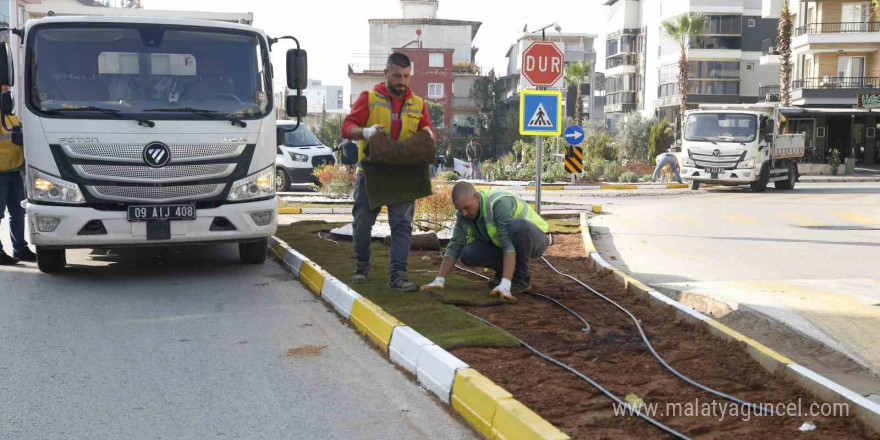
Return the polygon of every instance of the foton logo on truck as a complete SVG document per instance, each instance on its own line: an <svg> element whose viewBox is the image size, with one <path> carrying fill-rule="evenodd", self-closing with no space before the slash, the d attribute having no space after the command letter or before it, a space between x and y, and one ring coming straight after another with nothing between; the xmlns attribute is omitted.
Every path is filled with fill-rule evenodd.
<svg viewBox="0 0 880 440"><path fill-rule="evenodd" d="M86 143L99 143L99 139L96 137L59 137L59 143L63 144Z"/></svg>

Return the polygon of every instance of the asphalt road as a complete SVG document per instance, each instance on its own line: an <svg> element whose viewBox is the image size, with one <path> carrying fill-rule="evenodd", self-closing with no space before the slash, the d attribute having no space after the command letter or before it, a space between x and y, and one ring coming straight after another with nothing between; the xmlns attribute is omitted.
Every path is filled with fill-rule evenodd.
<svg viewBox="0 0 880 440"><path fill-rule="evenodd" d="M617 200L603 205L605 214L591 220L600 253L610 263L662 291L716 300L705 306L723 314L727 308L757 311L848 356L875 373L880 373L880 347L875 340L880 331L880 183L867 184L797 184L795 191L776 191L772 188L762 194L749 193L746 189L718 188L688 196L650 197ZM875 384L865 389L877 394L880 385Z"/></svg>
<svg viewBox="0 0 880 440"><path fill-rule="evenodd" d="M273 261L257 267L238 264L236 247L216 246L170 250L134 250L112 254L84 250L68 251L69 269L60 275L40 274L33 263L0 269L0 440L37 439L471 439L475 436L432 397L391 365L333 313ZM10 242L4 220L0 235L7 250Z"/></svg>

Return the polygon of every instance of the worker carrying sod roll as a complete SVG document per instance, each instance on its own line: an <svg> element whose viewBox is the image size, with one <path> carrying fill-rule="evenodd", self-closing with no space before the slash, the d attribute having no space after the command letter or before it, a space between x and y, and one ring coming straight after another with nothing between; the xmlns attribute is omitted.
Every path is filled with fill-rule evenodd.
<svg viewBox="0 0 880 440"><path fill-rule="evenodd" d="M524 201L515 194L503 191L477 190L469 182L457 182L452 189L452 202L457 212L453 236L447 247L438 275L432 283L422 286L420 290L444 289L446 277L460 258L464 265L494 269L495 275L489 283L490 296L500 295L503 300L515 301L514 293L526 292L531 288L530 277L530 259L542 256L549 246L548 223Z"/></svg>
<svg viewBox="0 0 880 440"><path fill-rule="evenodd" d="M362 92L353 105L341 128L341 137L358 141L358 169L355 181L353 216L353 238L355 261L352 279L354 283L367 282L370 268L371 231L382 206L387 206L391 230L390 251L391 255L389 289L412 293L419 288L409 280L407 274L407 261L412 239L412 224L415 200L432 193L429 167L434 158L434 135L425 101L412 93L408 85L412 69L411 60L403 53L393 53L387 60L385 71L386 81L375 86L373 90ZM413 160L430 147L430 159Z"/></svg>

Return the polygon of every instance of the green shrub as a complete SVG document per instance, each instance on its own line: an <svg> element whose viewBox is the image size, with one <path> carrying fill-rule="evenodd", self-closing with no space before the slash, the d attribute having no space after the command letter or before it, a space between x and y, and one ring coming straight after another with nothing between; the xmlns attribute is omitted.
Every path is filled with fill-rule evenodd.
<svg viewBox="0 0 880 440"><path fill-rule="evenodd" d="M564 164L561 162L555 162L545 166L542 175L542 182L547 183L552 183L567 180L568 176L565 172L564 168Z"/></svg>
<svg viewBox="0 0 880 440"><path fill-rule="evenodd" d="M656 156L661 153L667 151L673 140L671 127L666 120L662 120L659 124L652 124L649 137L648 163L655 164Z"/></svg>
<svg viewBox="0 0 880 440"><path fill-rule="evenodd" d="M617 182L620 177L627 169L622 165L616 162L611 161L607 161L603 169L603 180L610 182Z"/></svg>
<svg viewBox="0 0 880 440"><path fill-rule="evenodd" d="M639 176L638 176L634 173L630 171L627 171L622 174L618 177L618 182L623 183L637 183L639 180Z"/></svg>
<svg viewBox="0 0 880 440"><path fill-rule="evenodd" d="M586 161L584 165L584 171L583 176L587 181L596 182L600 180L602 176L604 165L604 161L600 158L589 157Z"/></svg>
<svg viewBox="0 0 880 440"><path fill-rule="evenodd" d="M446 171L442 172L437 175L437 179L448 182L450 182L459 180L459 178L458 174L453 171Z"/></svg>
<svg viewBox="0 0 880 440"><path fill-rule="evenodd" d="M353 192L355 179L355 172L354 168L343 165L322 165L317 167L313 171L313 175L317 178L321 185L320 190L325 197L338 198L349 198Z"/></svg>

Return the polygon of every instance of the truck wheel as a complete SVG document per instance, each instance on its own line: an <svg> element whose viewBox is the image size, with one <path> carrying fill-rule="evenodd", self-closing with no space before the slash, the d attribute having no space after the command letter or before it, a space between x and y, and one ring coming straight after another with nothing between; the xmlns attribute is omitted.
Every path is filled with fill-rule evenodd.
<svg viewBox="0 0 880 440"><path fill-rule="evenodd" d="M700 182L695 180L692 180L690 183L690 189L693 190L699 190L700 186Z"/></svg>
<svg viewBox="0 0 880 440"><path fill-rule="evenodd" d="M66 253L64 249L47 249L37 246L36 249L37 261L39 270L44 273L57 273L64 269L66 265Z"/></svg>
<svg viewBox="0 0 880 440"><path fill-rule="evenodd" d="M751 192L759 193L763 193L766 189L769 179L769 166L765 165L761 168L761 173L758 180L750 182L750 186Z"/></svg>
<svg viewBox="0 0 880 440"><path fill-rule="evenodd" d="M275 184L276 188L276 192L289 191L290 189L290 180L285 171L281 168L276 168Z"/></svg>
<svg viewBox="0 0 880 440"><path fill-rule="evenodd" d="M790 164L788 172L788 179L774 182L775 188L778 190L793 190L797 179L797 169L796 164Z"/></svg>
<svg viewBox="0 0 880 440"><path fill-rule="evenodd" d="M267 240L265 239L258 240L260 241L239 244L239 252L242 263L247 264L262 264L265 262L267 255Z"/></svg>

